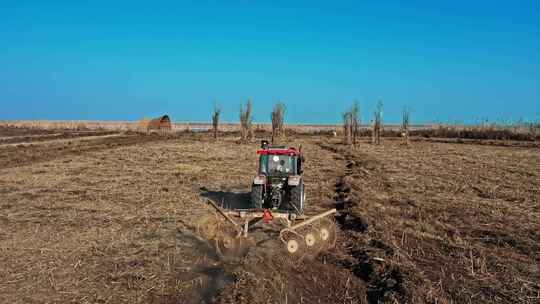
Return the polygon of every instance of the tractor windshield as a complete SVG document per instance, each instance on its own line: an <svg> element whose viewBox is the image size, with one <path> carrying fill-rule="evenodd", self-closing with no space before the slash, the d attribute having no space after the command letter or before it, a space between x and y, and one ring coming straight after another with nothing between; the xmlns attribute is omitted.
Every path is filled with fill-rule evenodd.
<svg viewBox="0 0 540 304"><path fill-rule="evenodd" d="M271 175L269 176L278 175L296 175L296 156L282 155L260 155L260 170L262 174Z"/></svg>

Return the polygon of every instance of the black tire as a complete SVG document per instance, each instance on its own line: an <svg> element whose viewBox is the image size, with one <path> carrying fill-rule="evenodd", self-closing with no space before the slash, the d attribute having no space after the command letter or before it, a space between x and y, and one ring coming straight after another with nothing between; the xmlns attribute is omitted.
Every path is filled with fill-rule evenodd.
<svg viewBox="0 0 540 304"><path fill-rule="evenodd" d="M292 186L290 189L290 209L300 215L304 212L303 211L305 203L304 201L305 197L304 192L304 185L302 180L298 186Z"/></svg>
<svg viewBox="0 0 540 304"><path fill-rule="evenodd" d="M252 185L251 194L251 202L253 207L256 208L263 208L263 202L264 204L263 195L263 185Z"/></svg>

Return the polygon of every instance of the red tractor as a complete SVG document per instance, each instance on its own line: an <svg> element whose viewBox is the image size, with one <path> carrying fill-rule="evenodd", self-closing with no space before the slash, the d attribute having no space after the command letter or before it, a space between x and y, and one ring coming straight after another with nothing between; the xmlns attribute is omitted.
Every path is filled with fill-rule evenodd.
<svg viewBox="0 0 540 304"><path fill-rule="evenodd" d="M337 237L336 228L332 217L338 211L334 209L310 216L303 214L305 207L305 192L302 174L302 164L304 160L300 149L283 146L270 146L267 141L262 141L261 147L257 152L259 159L258 175L253 179L251 194L252 207L247 209L224 209L211 200L206 200L216 211L215 216L203 217L198 224L199 233L205 238L214 241L216 251L221 257L241 256L246 253L245 246L253 242L247 242L252 226L268 224L274 221L282 226L279 233L279 238L285 246L287 253L295 260L301 260L305 257L314 257L321 251L333 248Z"/></svg>
<svg viewBox="0 0 540 304"><path fill-rule="evenodd" d="M304 160L300 150L291 147L281 146L270 146L267 141L261 141L261 149L257 151L259 158L259 165L258 174L253 180L251 191L251 201L254 208L280 210L293 212L298 215L302 214L305 206L305 191L302 175L302 163Z"/></svg>

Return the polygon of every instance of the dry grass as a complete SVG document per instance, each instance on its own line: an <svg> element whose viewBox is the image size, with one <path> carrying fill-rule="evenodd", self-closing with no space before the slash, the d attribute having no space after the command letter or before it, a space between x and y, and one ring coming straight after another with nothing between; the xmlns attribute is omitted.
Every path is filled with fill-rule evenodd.
<svg viewBox="0 0 540 304"><path fill-rule="evenodd" d="M387 141L383 146L361 145L352 153L342 150L349 162L349 169L340 187L351 191L337 200L346 205L350 216L344 227L357 227L367 222L370 228L364 233L349 232L351 251L360 250L362 259L380 258L385 261L381 267L382 278L374 279L367 275L367 279L411 302L466 303L538 303L540 299L540 221L540 175L540 155L537 149L507 148L468 145L417 143L408 148L401 147L398 141ZM384 275L396 273L399 289L385 287ZM382 296L376 290L372 290L372 296Z"/></svg>
<svg viewBox="0 0 540 304"><path fill-rule="evenodd" d="M187 296L192 288L210 280L196 269L196 265L213 257L206 244L192 235L192 220L204 211L197 189L193 189L192 177L204 169L192 163L193 158L201 158L200 150L204 145L185 145L180 155L172 142L156 145L139 145L89 153L82 156L72 155L30 166L2 170L2 276L1 286L4 301L13 303L44 299L51 301L100 302L147 302L151 299L163 301L178 295ZM192 250L200 246L202 251Z"/></svg>
<svg viewBox="0 0 540 304"><path fill-rule="evenodd" d="M272 132L271 140L272 144L277 144L278 142L284 134L285 129L284 128L284 120L286 109L285 103L279 102L274 105L273 111L271 112Z"/></svg>
<svg viewBox="0 0 540 304"><path fill-rule="evenodd" d="M204 202L206 195L242 196L249 188L252 176L256 170L256 144L235 146L235 138L229 137L216 144L207 137L186 135L146 141L148 137L134 134L130 141L107 140L94 142L99 148L93 149L90 142L83 145L75 145L56 154L60 144L33 146L26 153L37 152L36 158L28 156L14 163L8 162L0 172L0 240L0 302L19 303L34 302L135 303L196 303L211 299L222 286L240 273L253 273L260 263L239 268L221 263L208 243L196 235L196 220L209 211ZM325 179L317 178L332 170L329 156L321 154L318 146L307 144L306 153L313 153L313 162L326 160L327 166L315 166L307 172L306 183L311 188L310 197L315 202L331 200L333 181L337 172ZM284 287L276 281L267 279L267 288L279 304L284 297L294 298L303 294ZM322 284L324 280L314 283L315 277L291 285L304 284ZM285 276L296 283L297 275L284 270ZM310 211L324 208L317 203ZM338 280L343 289L346 281ZM307 291L302 297L309 299ZM108 146L116 142L121 145Z"/></svg>
<svg viewBox="0 0 540 304"><path fill-rule="evenodd" d="M540 272L539 210L540 192L540 157L537 149L415 142L407 149L397 140L385 140L379 147L362 142L352 152L332 138L320 136L287 137L296 146L301 145L306 158L305 177L310 212L315 213L341 203L345 206L338 247L332 253L301 265L288 265L275 257L272 243L262 243L241 262L232 264L220 261L209 244L196 234L196 224L199 217L210 212L204 202L207 197L232 201L245 198L257 165L255 151L259 144L236 145L236 137L226 135L217 143L206 134L144 135L127 133L117 137L84 141L54 142L22 147L0 147L0 302L11 303L43 302L107 303L196 303L213 300L223 303L332 303L375 303L379 301L457 303L538 303ZM335 182L340 179L336 193Z"/></svg>
<svg viewBox="0 0 540 304"><path fill-rule="evenodd" d="M426 129L415 130L411 132L412 136L431 138L450 138L473 139L504 140L531 141L540 140L540 125L531 123L532 124L525 125L527 124L511 126L490 124L482 125L464 126L442 125L436 126Z"/></svg>
<svg viewBox="0 0 540 304"><path fill-rule="evenodd" d="M252 112L253 104L251 99L248 99L245 105L241 103L239 114L240 128L241 138L243 142L247 142L253 138L252 119L253 121Z"/></svg>
<svg viewBox="0 0 540 304"><path fill-rule="evenodd" d="M216 104L215 103L214 108L212 114L212 126L214 137L214 139L217 139L217 137L219 126L219 119L221 112L221 108Z"/></svg>
<svg viewBox="0 0 540 304"><path fill-rule="evenodd" d="M487 124L466 126L466 125L437 124L433 125L410 125L410 136L426 138L449 138L529 141L540 141L540 126L537 122L517 125L507 125ZM7 128L20 129L24 132L56 132L64 130L96 130L119 131L137 131L141 129L141 122L127 121L8 121L0 121L0 128ZM342 125L292 124L288 123L286 127L287 133L296 134L328 135L334 132L343 134L344 130ZM172 132L206 131L212 130L214 124L205 122L177 122L172 124ZM382 137L402 137L402 125L383 125L380 132ZM367 125L360 125L359 118L354 128L358 137L371 136L373 126ZM239 123L219 122L220 130L224 132L241 132L241 127ZM251 122L255 132L272 132L272 124ZM354 104L350 111L356 112Z"/></svg>
<svg viewBox="0 0 540 304"><path fill-rule="evenodd" d="M372 139L372 143L378 145L380 144L381 140L381 135L383 124L383 106L382 101L379 101L374 112L373 124Z"/></svg>

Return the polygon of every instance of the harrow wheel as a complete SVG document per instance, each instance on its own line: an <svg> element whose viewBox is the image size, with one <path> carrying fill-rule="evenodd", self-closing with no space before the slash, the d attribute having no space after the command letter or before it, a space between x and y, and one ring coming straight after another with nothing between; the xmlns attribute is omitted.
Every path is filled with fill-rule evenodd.
<svg viewBox="0 0 540 304"><path fill-rule="evenodd" d="M317 228L319 238L321 242L322 250L326 250L334 247L337 239L337 231L335 223L332 219L324 218L318 223Z"/></svg>
<svg viewBox="0 0 540 304"><path fill-rule="evenodd" d="M294 254L299 250L300 246L301 242L300 244L297 240L294 239L292 239L287 242L287 250L290 254Z"/></svg>
<svg viewBox="0 0 540 304"><path fill-rule="evenodd" d="M304 242L306 249L306 257L309 259L314 259L319 253L323 247L322 248L323 243L320 237L320 233L316 225L307 225L307 226L300 228L298 232L300 234L303 236Z"/></svg>
<svg viewBox="0 0 540 304"><path fill-rule="evenodd" d="M304 237L294 231L288 230L284 230L281 234L281 239L285 246L285 250L288 257L291 261L295 262L299 262L305 257L306 253L306 246Z"/></svg>
<svg viewBox="0 0 540 304"><path fill-rule="evenodd" d="M246 247L243 238L239 235L238 231L231 226L226 225L222 225L218 227L219 231L216 236L214 240L216 252L221 258L228 259L233 259L238 258L242 256L246 253Z"/></svg>
<svg viewBox="0 0 540 304"><path fill-rule="evenodd" d="M313 247L316 245L317 241L316 234L311 232L309 233L307 233L304 238L305 239L305 243L308 248Z"/></svg>

